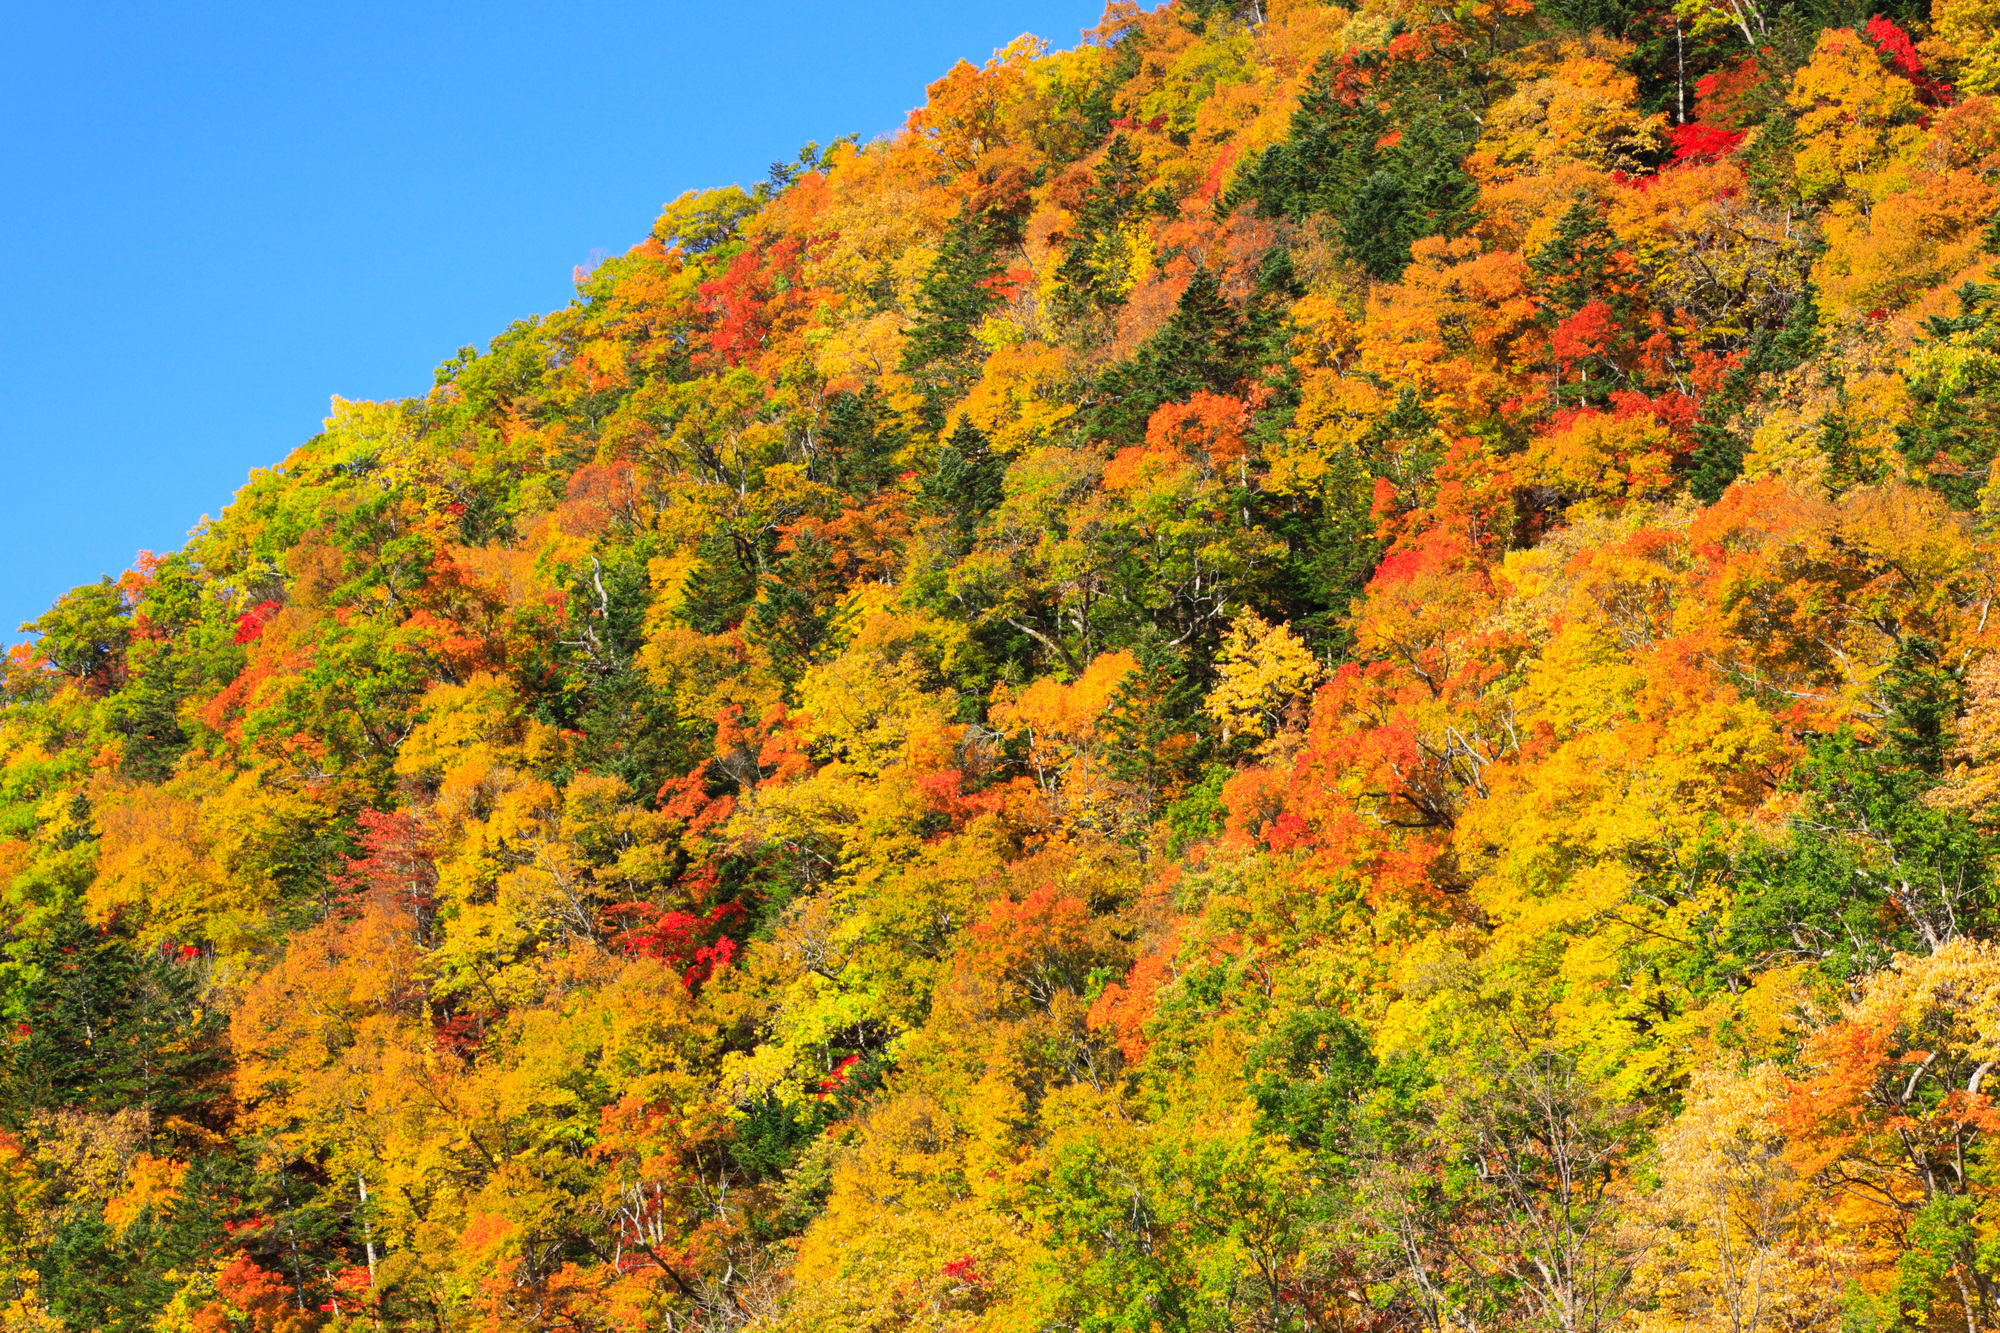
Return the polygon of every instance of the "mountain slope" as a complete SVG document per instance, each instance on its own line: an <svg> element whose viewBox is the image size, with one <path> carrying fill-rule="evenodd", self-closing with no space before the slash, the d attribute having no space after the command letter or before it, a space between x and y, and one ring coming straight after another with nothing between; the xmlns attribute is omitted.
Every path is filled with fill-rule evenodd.
<svg viewBox="0 0 2000 1333"><path fill-rule="evenodd" d="M7 1038L0 1098L0 1329L1590 1329L1991 1327L1998 1319L1991 1071L2000 1054L1995 835L2000 749L1992 462L2000 447L2000 66L1981 0L1877 13L1824 6L1173 3L1149 14L1121 1L1075 51L1026 39L945 75L895 136L807 149L760 186L682 194L639 246L577 277L577 300L448 361L423 399L349 404L181 549L63 597L7 660L0 765Z"/></svg>

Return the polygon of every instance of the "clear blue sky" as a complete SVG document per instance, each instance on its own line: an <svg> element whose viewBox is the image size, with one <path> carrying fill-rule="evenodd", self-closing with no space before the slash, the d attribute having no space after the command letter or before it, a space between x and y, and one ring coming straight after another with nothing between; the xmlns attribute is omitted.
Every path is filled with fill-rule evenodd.
<svg viewBox="0 0 2000 1333"><path fill-rule="evenodd" d="M138 549L172 550L203 513L217 513L252 468L272 464L317 430L330 396L385 398L424 392L436 363L521 316L564 304L573 266L642 240L661 203L685 189L756 180L809 139L888 131L958 57L980 61L1024 30L1069 47L1102 10L1101 0L1008 0L987 6L857 0L840 3L243 3L4 3L0 78L0 590L0 643L68 587L125 569Z"/></svg>

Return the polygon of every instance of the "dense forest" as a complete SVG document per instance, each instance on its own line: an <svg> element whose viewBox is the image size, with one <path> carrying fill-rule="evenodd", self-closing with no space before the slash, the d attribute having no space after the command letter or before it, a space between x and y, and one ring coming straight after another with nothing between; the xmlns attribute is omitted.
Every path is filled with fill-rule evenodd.
<svg viewBox="0 0 2000 1333"><path fill-rule="evenodd" d="M576 299L449 359L420 399L350 403L187 542L61 597L5 659L0 741L0 1330L1335 1330L1786 1333L2000 1328L2000 100L2000 2L1904 0L1463 0L1176 0L1151 12L1119 0L1073 50L1029 38L945 73L895 134L810 145L756 185L681 194L637 247L576 274Z"/></svg>

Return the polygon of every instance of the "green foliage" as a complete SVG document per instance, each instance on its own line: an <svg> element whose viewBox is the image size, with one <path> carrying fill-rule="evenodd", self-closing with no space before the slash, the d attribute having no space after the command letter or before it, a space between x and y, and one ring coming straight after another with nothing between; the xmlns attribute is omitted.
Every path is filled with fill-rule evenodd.
<svg viewBox="0 0 2000 1333"><path fill-rule="evenodd" d="M1365 51L1342 59L1326 56L1317 67L1294 115L1287 139L1264 152L1233 192L1266 214L1300 220L1321 214L1335 219L1353 257L1375 278L1395 279L1409 261L1411 242L1432 235L1454 235L1469 223L1477 191L1460 162L1478 132L1477 93L1469 68L1442 51L1402 57Z"/></svg>
<svg viewBox="0 0 2000 1333"><path fill-rule="evenodd" d="M1903 646L1885 679L1890 709L1882 743L1869 748L1847 731L1816 745L1802 772L1808 810L1793 822L1790 847L1756 851L1745 866L1732 921L1731 946L1744 961L1811 960L1844 980L1881 967L1895 951L1934 950L1959 932L1990 930L2000 914L1989 871L1997 848L1962 813L1937 807L1924 799L1943 769L1948 721L1959 711L1960 683L1935 660L1935 646L1914 637Z"/></svg>
<svg viewBox="0 0 2000 1333"><path fill-rule="evenodd" d="M108 576L64 594L47 613L21 626L21 632L39 634L38 647L55 669L73 678L104 688L112 684L122 669L125 650L131 635L131 613L122 592Z"/></svg>
<svg viewBox="0 0 2000 1333"><path fill-rule="evenodd" d="M1930 318L1926 329L1930 339L1915 357L1916 372L1908 378L1913 406L1910 422L1898 428L1900 449L1911 465L1923 469L1928 481L1961 507L1974 507L2000 453L2000 349L1995 340L2000 334L2000 288L1968 282L1958 290L1959 316Z"/></svg>
<svg viewBox="0 0 2000 1333"><path fill-rule="evenodd" d="M74 1107L105 1111L145 1105L161 1116L197 1121L211 1117L226 1096L226 1015L207 1001L206 962L199 957L171 958L96 929L69 913L31 943L18 965L26 980L12 989L10 1018L18 1025L6 1072L6 1115L18 1125L38 1111Z"/></svg>
<svg viewBox="0 0 2000 1333"><path fill-rule="evenodd" d="M191 1275L221 1253L225 1239L224 1222L235 1212L230 1195L232 1170L218 1159L203 1156L190 1165L178 1193L163 1209L148 1208L119 1233L98 1217L81 1211L64 1220L41 1261L39 1291L49 1310L70 1329L136 1333L154 1328L156 1315Z"/></svg>
<svg viewBox="0 0 2000 1333"><path fill-rule="evenodd" d="M923 509L947 521L961 547L968 547L982 519L996 508L1004 497L1003 482L1005 462L991 451L985 436L963 414L938 451L932 470L920 481L918 496Z"/></svg>
<svg viewBox="0 0 2000 1333"><path fill-rule="evenodd" d="M1377 1064L1367 1032L1354 1022L1328 1011L1307 1009L1289 1014L1245 1059L1249 1089L1261 1112L1264 1127L1303 1148L1329 1154L1341 1153L1350 1132L1350 1124L1375 1080Z"/></svg>
<svg viewBox="0 0 2000 1333"><path fill-rule="evenodd" d="M1687 484L1690 495L1709 504L1717 500L1741 472L1745 445L1726 423L1750 400L1761 377L1778 375L1796 368L1813 356L1821 344L1818 303L1814 289L1808 285L1802 298L1792 305L1786 325L1778 329L1758 327L1737 365L1730 370L1713 399L1713 407L1695 427L1697 443L1689 458Z"/></svg>
<svg viewBox="0 0 2000 1333"><path fill-rule="evenodd" d="M920 418L926 430L942 430L948 410L968 386L974 371L975 331L1000 298L993 285L1003 268L991 251L975 216L961 212L919 285L915 299L916 317L907 332L901 369L917 378L925 397Z"/></svg>
<svg viewBox="0 0 2000 1333"><path fill-rule="evenodd" d="M1198 270L1189 280L1168 323L1139 349L1130 361L1110 367L1099 378L1099 400L1089 427L1092 436L1126 444L1143 439L1148 418L1163 403L1182 401L1197 391L1232 393L1255 370L1255 349L1242 316L1223 295L1215 276L1207 270Z"/></svg>
<svg viewBox="0 0 2000 1333"><path fill-rule="evenodd" d="M1122 304L1131 285L1141 275L1133 271L1130 228L1146 211L1142 171L1137 152L1126 133L1114 135L1093 172L1092 186L1078 210L1056 276L1059 287L1059 308L1072 319L1091 312L1108 310Z"/></svg>

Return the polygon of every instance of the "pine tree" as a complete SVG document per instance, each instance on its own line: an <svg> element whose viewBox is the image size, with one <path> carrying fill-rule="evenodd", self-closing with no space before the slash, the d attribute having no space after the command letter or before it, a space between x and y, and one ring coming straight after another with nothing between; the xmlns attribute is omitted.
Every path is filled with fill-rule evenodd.
<svg viewBox="0 0 2000 1333"><path fill-rule="evenodd" d="M17 993L15 1016L21 1034L10 1050L0 1104L8 1118L27 1119L35 1110L78 1107L107 1112L144 1104L157 1114L198 1120L224 1091L220 1085L227 1058L225 1016L202 1006L199 958L167 958L157 951L139 951L126 941L94 927L73 912L64 914L28 954L29 980Z"/></svg>
<svg viewBox="0 0 2000 1333"><path fill-rule="evenodd" d="M1527 264L1544 305L1544 319L1551 323L1576 312L1595 299L1619 300L1611 281L1616 272L1617 239L1599 208L1579 198L1561 216L1555 234L1530 256Z"/></svg>
<svg viewBox="0 0 2000 1333"><path fill-rule="evenodd" d="M871 495L890 482L895 474L894 459L906 441L893 412L876 385L870 384L860 392L842 391L831 396L812 447L810 474L848 495Z"/></svg>
<svg viewBox="0 0 2000 1333"><path fill-rule="evenodd" d="M1197 391L1235 393L1256 368L1257 345L1240 313L1224 298L1214 274L1202 269L1193 275L1167 325L1145 343L1131 361L1111 368L1099 377L1099 400L1089 422L1092 436L1128 443L1143 439L1147 420L1160 404L1184 400Z"/></svg>
<svg viewBox="0 0 2000 1333"><path fill-rule="evenodd" d="M1000 299L992 284L1004 271L983 236L975 215L961 213L921 282L916 296L917 318L908 330L901 370L915 377L925 400L919 415L927 431L943 429L950 404L963 394L975 372L976 329Z"/></svg>
<svg viewBox="0 0 2000 1333"><path fill-rule="evenodd" d="M919 501L924 510L949 520L962 550L968 548L980 519L997 507L1003 497L1004 460L994 456L983 433L962 413L958 424L940 449L933 471L920 482Z"/></svg>
<svg viewBox="0 0 2000 1333"><path fill-rule="evenodd" d="M1221 207L1253 199L1262 215L1302 220L1316 215L1332 218L1355 259L1375 278L1393 281L1408 263L1410 243L1425 236L1458 234L1472 219L1478 189L1461 165L1480 128L1480 94L1462 63L1436 51L1390 57L1382 52L1363 52L1338 59L1329 54L1316 66L1284 141L1264 151L1233 186Z"/></svg>
<svg viewBox="0 0 2000 1333"><path fill-rule="evenodd" d="M1410 193L1402 180L1390 170L1378 169L1364 181L1351 200L1342 231L1349 250L1368 272L1377 279L1394 280L1409 263L1412 225Z"/></svg>
<svg viewBox="0 0 2000 1333"><path fill-rule="evenodd" d="M1093 187L1079 211L1057 273L1060 309L1067 317L1078 318L1094 310L1108 310L1122 304L1132 279L1127 229L1144 212L1141 191L1143 176L1138 154L1125 134L1115 136L1095 169Z"/></svg>

